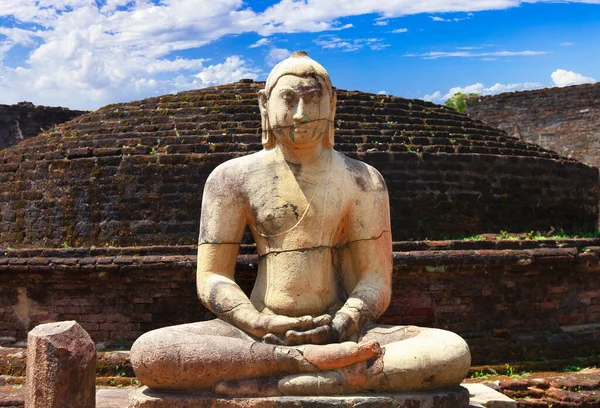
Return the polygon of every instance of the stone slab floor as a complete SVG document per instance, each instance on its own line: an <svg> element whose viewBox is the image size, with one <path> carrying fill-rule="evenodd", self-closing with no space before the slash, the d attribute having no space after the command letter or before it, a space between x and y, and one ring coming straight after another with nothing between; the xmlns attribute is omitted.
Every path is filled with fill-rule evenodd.
<svg viewBox="0 0 600 408"><path fill-rule="evenodd" d="M466 383L482 383L504 393L517 401L518 408L600 408L600 369L593 368L575 372L558 372L532 373L512 378L503 376L489 377L482 379L467 379ZM97 386L97 408L126 408L128 394L134 387L115 387ZM23 400L25 393L24 386L7 384L0 387L0 408L21 408L25 405Z"/></svg>

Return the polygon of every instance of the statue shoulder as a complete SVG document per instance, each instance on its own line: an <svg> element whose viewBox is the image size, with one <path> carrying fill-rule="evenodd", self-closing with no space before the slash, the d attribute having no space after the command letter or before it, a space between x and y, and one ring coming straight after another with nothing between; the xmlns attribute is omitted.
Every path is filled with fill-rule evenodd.
<svg viewBox="0 0 600 408"><path fill-rule="evenodd" d="M385 180L379 171L372 166L366 163L346 156L342 154L339 154L344 157L344 162L347 176L351 185L355 185L361 192L376 191L387 191Z"/></svg>
<svg viewBox="0 0 600 408"><path fill-rule="evenodd" d="M206 186L214 185L218 185L220 189L229 189L231 192L242 191L247 181L248 175L260 160L260 152L255 153L244 156L231 159L217 166L210 174L206 182Z"/></svg>

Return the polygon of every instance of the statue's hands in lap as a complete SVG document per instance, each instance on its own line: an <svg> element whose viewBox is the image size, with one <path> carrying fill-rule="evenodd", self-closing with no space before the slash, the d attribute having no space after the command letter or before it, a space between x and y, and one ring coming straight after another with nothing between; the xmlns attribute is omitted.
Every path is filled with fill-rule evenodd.
<svg viewBox="0 0 600 408"><path fill-rule="evenodd" d="M265 315L261 314L259 318L259 326L267 328L267 332L263 337L264 343L290 346L301 344L325 344L330 342L333 332L331 316L326 314L314 318L310 316L306 316L295 318L279 315Z"/></svg>
<svg viewBox="0 0 600 408"><path fill-rule="evenodd" d="M262 338L265 343L291 346L305 344L321 344L340 343L347 340L354 332L350 329L352 325L352 320L348 315L338 312L333 319L327 314L313 318L309 316L305 316L300 318L291 318L284 316L273 316L271 323L274 327ZM292 327L288 324L295 320L300 322Z"/></svg>

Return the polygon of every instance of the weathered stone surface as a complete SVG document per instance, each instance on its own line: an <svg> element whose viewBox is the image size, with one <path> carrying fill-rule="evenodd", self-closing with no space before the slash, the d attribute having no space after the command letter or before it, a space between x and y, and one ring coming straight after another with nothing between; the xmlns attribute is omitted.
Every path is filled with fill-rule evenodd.
<svg viewBox="0 0 600 408"><path fill-rule="evenodd" d="M70 110L62 107L57 107L35 106L29 102L22 102L15 105L0 105L0 150L29 138L36 136L43 130L47 130L56 125L65 122L85 113L85 111Z"/></svg>
<svg viewBox="0 0 600 408"><path fill-rule="evenodd" d="M263 151L222 163L212 172L205 184L198 246L197 289L201 301L219 319L164 328L146 333L136 340L131 350L131 362L137 377L144 384L155 390L187 391L208 390L224 396L268 397L282 395L333 395L366 392L414 392L457 386L466 375L470 364L469 348L463 339L450 331L412 326L381 326L374 323L391 304L392 246L388 192L381 174L373 167L333 150L336 95L327 71L303 52L296 52L275 67L268 77L265 89L259 92ZM252 232L258 255L258 273L252 293L248 297L235 281L235 266L245 228Z"/></svg>
<svg viewBox="0 0 600 408"><path fill-rule="evenodd" d="M469 391L462 387L451 389L417 393L395 394L358 395L320 397L280 397L258 398L223 398L205 395L162 393L155 392L145 387L132 391L129 398L129 408L241 408L370 408L467 408L469 404Z"/></svg>
<svg viewBox="0 0 600 408"><path fill-rule="evenodd" d="M29 408L95 408L95 372L96 354L94 344L87 332L73 320L64 322L50 323L37 326L28 334L27 371L27 394L25 406Z"/></svg>
<svg viewBox="0 0 600 408"><path fill-rule="evenodd" d="M0 247L59 247L64 244L87 247L196 244L203 185L212 170L224 161L260 150L260 115L256 100L258 91L264 88L264 83L243 82L108 106L81 116L55 130L0 152ZM353 158L357 158L377 168L385 178L390 193L392 234L395 240L438 239L501 231L547 231L551 228L592 232L597 224L597 171L531 144L525 143L498 130L440 106L423 101L337 89L336 149ZM91 156L73 157L75 149L92 149Z"/></svg>
<svg viewBox="0 0 600 408"><path fill-rule="evenodd" d="M600 128L598 120L600 116L600 83L548 88L538 90L514 92L482 97L469 102L466 114L474 119L481 120L510 134L526 142L535 144L568 157L572 157L589 165L600 167Z"/></svg>
<svg viewBox="0 0 600 408"><path fill-rule="evenodd" d="M516 408L517 404L515 401L501 393L483 384L462 384L462 386L468 389L471 396L470 399L470 404L477 405L487 408Z"/></svg>

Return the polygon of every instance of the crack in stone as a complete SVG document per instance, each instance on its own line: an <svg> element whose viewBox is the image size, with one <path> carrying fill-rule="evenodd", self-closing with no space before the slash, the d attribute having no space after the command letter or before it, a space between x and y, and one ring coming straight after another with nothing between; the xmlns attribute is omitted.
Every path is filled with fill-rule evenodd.
<svg viewBox="0 0 600 408"><path fill-rule="evenodd" d="M374 241L379 239L387 232L391 232L388 230L383 230L378 236L374 237L355 240L334 246L319 246L300 248L293 249L287 250L274 251L270 251L262 255L259 255L259 260L264 258L270 255L276 255L284 253L299 252L303 252L319 250L320 251L328 249L340 249L345 248L354 243L365 241Z"/></svg>
<svg viewBox="0 0 600 408"><path fill-rule="evenodd" d="M311 123L318 122L326 122L330 124L334 124L334 121L332 121L326 118L321 118L317 119L299 122L289 126L277 126L266 129L268 131L280 130L291 129L295 128L295 127Z"/></svg>
<svg viewBox="0 0 600 408"><path fill-rule="evenodd" d="M246 305L252 305L251 303L245 302L241 302L237 304L232 306L226 310L220 310L218 314L218 315L222 315L230 313L241 306Z"/></svg>
<svg viewBox="0 0 600 408"><path fill-rule="evenodd" d="M205 241L199 243L198 246L199 247L203 245L242 245L242 242L215 242Z"/></svg>

